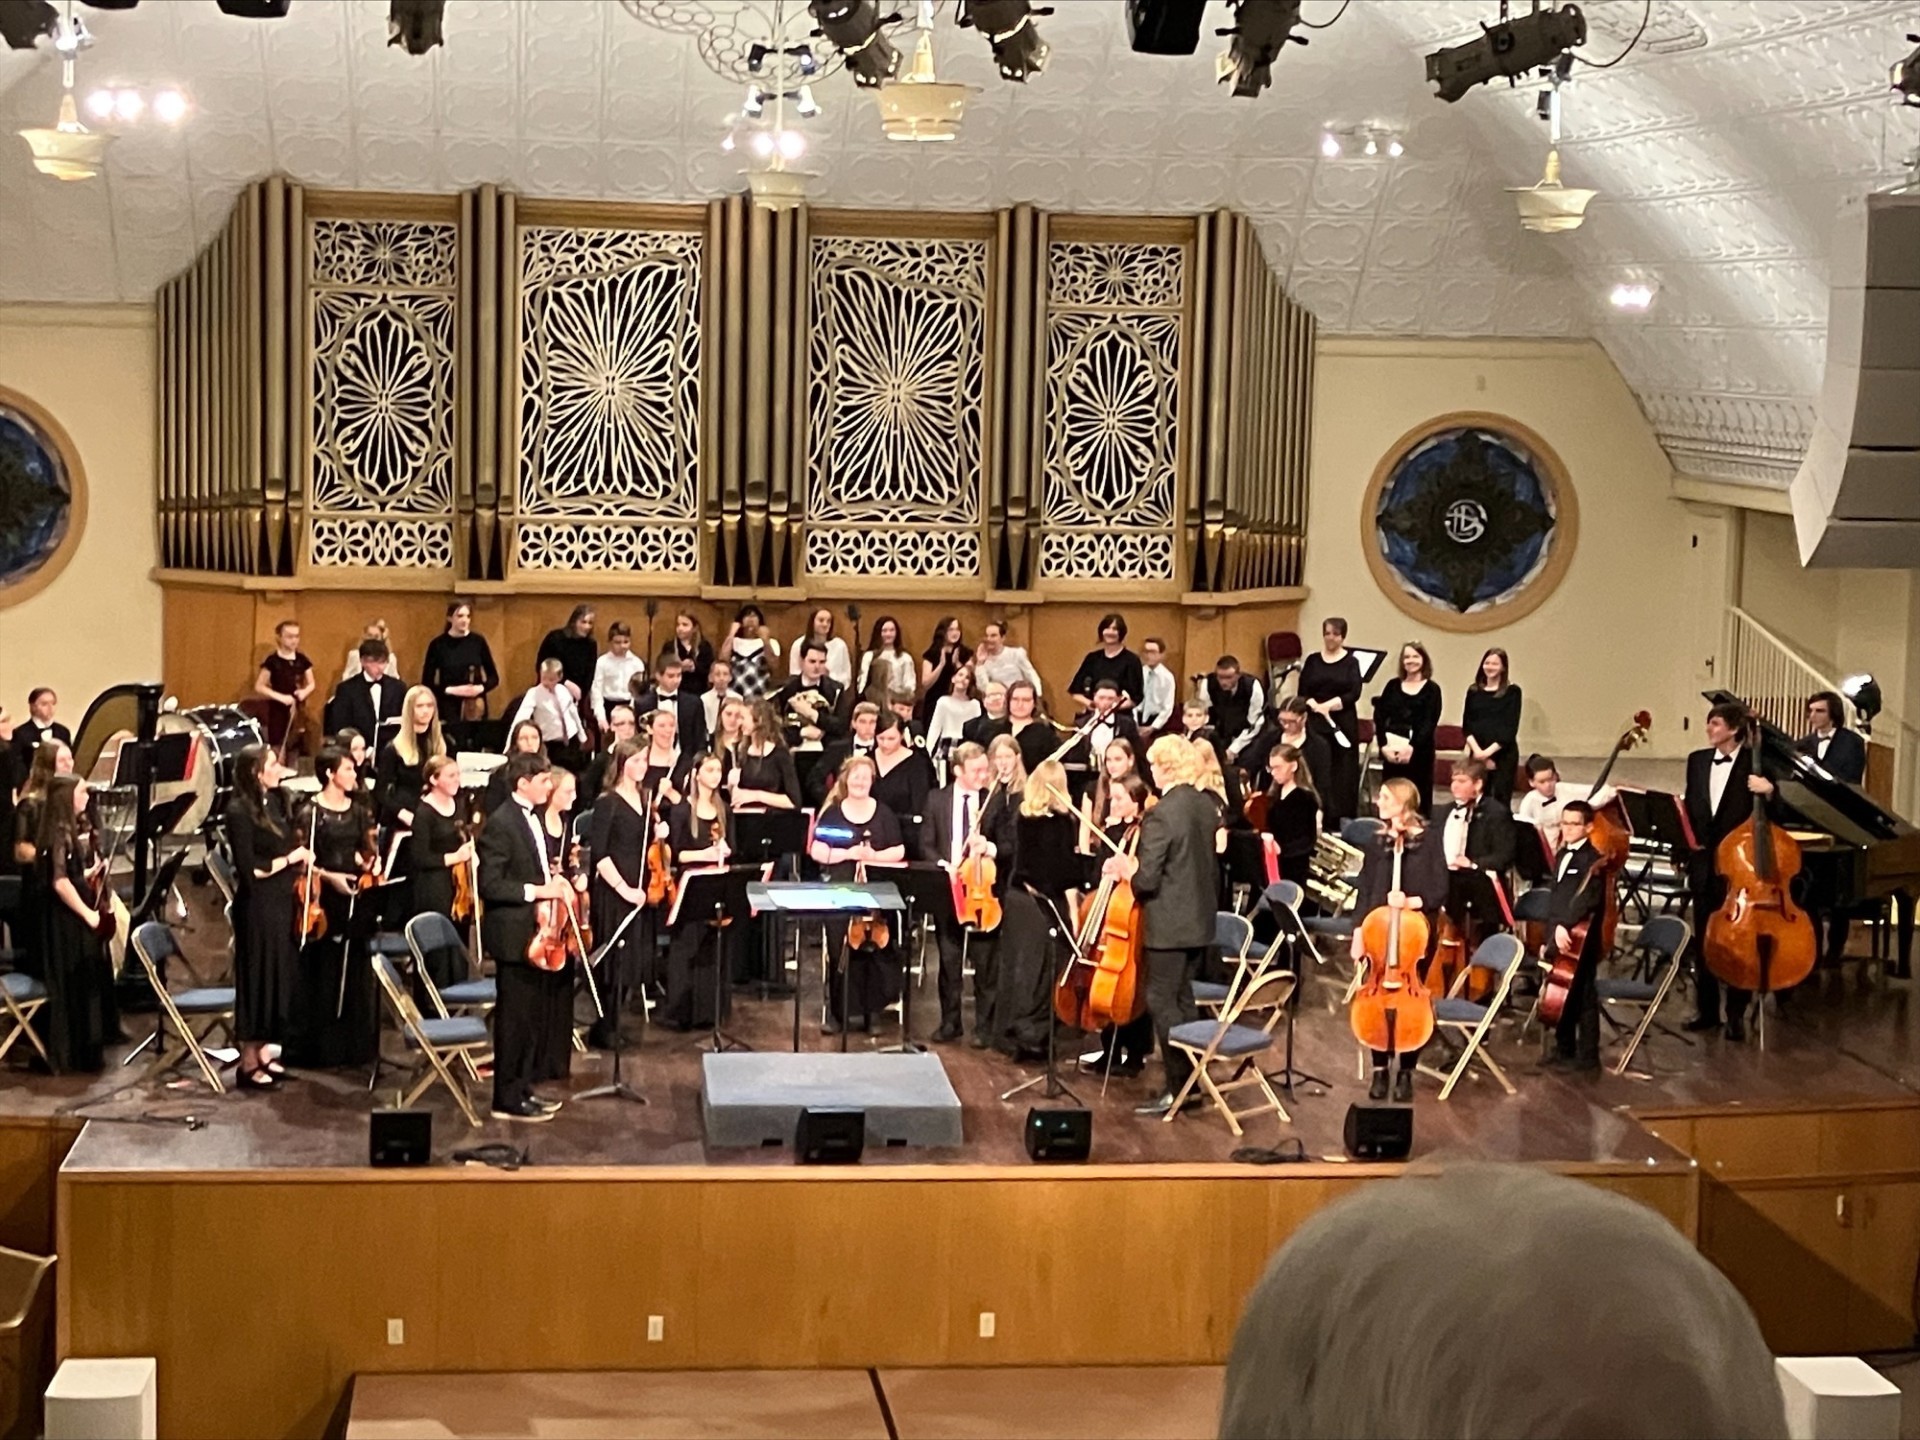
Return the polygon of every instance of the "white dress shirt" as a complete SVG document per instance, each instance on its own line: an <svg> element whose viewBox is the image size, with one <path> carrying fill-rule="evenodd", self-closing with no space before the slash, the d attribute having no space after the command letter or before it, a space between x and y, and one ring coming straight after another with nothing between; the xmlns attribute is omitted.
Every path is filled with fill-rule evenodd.
<svg viewBox="0 0 1920 1440"><path fill-rule="evenodd" d="M542 869L543 883L552 877L548 862L547 838L542 818L529 803L516 793L512 798L514 803L520 810L527 823L533 838L534 851ZM524 887L526 903L535 903L537 886L530 884Z"/></svg>
<svg viewBox="0 0 1920 1440"><path fill-rule="evenodd" d="M956 788L954 795L950 849L951 862L956 866L965 858L966 843L977 827L978 816L983 807L981 792ZM989 841L989 854L994 850Z"/></svg>
<svg viewBox="0 0 1920 1440"><path fill-rule="evenodd" d="M641 655L630 650L624 657L609 651L600 655L596 664L592 681L590 703L597 722L603 727L607 724L606 708L609 703L632 700L631 684L635 676L647 674L647 663Z"/></svg>
<svg viewBox="0 0 1920 1440"><path fill-rule="evenodd" d="M1579 851L1585 848L1588 842L1583 840L1577 845L1565 848L1561 853L1555 874L1557 880L1565 878L1572 863Z"/></svg>
<svg viewBox="0 0 1920 1440"><path fill-rule="evenodd" d="M1456 804L1449 810L1444 830L1444 852L1449 866L1464 858L1467 850L1467 836L1472 816L1472 807Z"/></svg>
<svg viewBox="0 0 1920 1440"><path fill-rule="evenodd" d="M850 651L846 641L837 635L823 641L827 654L827 675L846 688L853 682L853 670ZM789 651L789 674L796 677L802 674L803 648L810 636L801 636L794 640Z"/></svg>
<svg viewBox="0 0 1920 1440"><path fill-rule="evenodd" d="M1731 779L1734 759L1739 755L1741 749L1737 748L1727 755L1716 751L1710 764L1709 783L1710 812L1717 814Z"/></svg>
<svg viewBox="0 0 1920 1440"><path fill-rule="evenodd" d="M1236 759L1240 752L1258 733L1264 718L1265 700L1264 688L1259 680L1243 672L1241 676L1241 683L1249 686L1249 704L1246 724L1242 731L1229 742L1226 753L1229 759Z"/></svg>
<svg viewBox="0 0 1920 1440"><path fill-rule="evenodd" d="M1144 693L1142 702L1135 710L1136 721L1143 727L1159 728L1173 712L1177 691L1177 682L1171 670L1163 664L1143 667Z"/></svg>
<svg viewBox="0 0 1920 1440"><path fill-rule="evenodd" d="M950 740L956 743L960 740L964 725L982 713L980 701L973 699L963 699L950 695L945 695L936 700L929 727L926 743L929 752L937 751L943 741Z"/></svg>
<svg viewBox="0 0 1920 1440"><path fill-rule="evenodd" d="M706 731L709 737L717 736L719 707L726 697L726 692L718 689L710 689L701 695Z"/></svg>
<svg viewBox="0 0 1920 1440"><path fill-rule="evenodd" d="M585 732L576 701L562 683L550 690L542 685L535 685L526 692L509 722L508 731L523 721L531 719L539 729L544 742L550 744L583 739Z"/></svg>

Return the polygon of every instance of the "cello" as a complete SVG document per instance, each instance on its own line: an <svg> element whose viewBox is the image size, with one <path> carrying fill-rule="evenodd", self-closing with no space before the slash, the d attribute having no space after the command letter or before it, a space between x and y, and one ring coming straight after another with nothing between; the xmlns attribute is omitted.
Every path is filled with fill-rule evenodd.
<svg viewBox="0 0 1920 1440"><path fill-rule="evenodd" d="M1600 912L1569 929L1569 948L1555 953L1541 986L1539 1016L1545 1025L1557 1025L1564 1015L1579 962L1594 922L1601 924L1600 953L1603 957L1612 950L1619 915L1615 879L1629 858L1630 836L1617 795L1603 806L1595 807L1593 824L1587 842L1600 856L1587 878L1605 886ZM1613 747L1588 795L1601 793L1620 754L1647 741L1652 721L1649 711L1637 711Z"/></svg>
<svg viewBox="0 0 1920 1440"><path fill-rule="evenodd" d="M1136 1020L1145 1006L1145 993L1139 982L1142 933L1139 902L1128 880L1103 876L1099 886L1081 902L1076 914L1073 956L1054 988L1054 1012L1063 1023L1088 1033ZM1099 826L1092 831L1115 856L1133 855L1138 841L1138 825L1135 821L1121 844L1115 844ZM1071 803L1056 790L1055 794L1064 805Z"/></svg>
<svg viewBox="0 0 1920 1440"><path fill-rule="evenodd" d="M1704 951L1708 967L1724 984L1760 995L1797 986L1811 973L1818 954L1817 938L1810 917L1794 900L1789 887L1803 864L1799 842L1769 818L1766 795L1753 793L1751 816L1721 841L1715 852L1715 868L1727 885L1725 901L1707 922ZM1750 717L1747 738L1750 755L1758 756L1758 725Z"/></svg>
<svg viewBox="0 0 1920 1440"><path fill-rule="evenodd" d="M1368 972L1352 998L1349 1015L1351 1032L1363 1047L1389 1056L1419 1050L1431 1037L1436 1023L1431 995L1419 976L1418 963L1426 951L1431 932L1428 920L1420 911L1383 904L1366 915L1359 930ZM1393 862L1391 893L1400 893L1406 833L1398 821L1392 828Z"/></svg>

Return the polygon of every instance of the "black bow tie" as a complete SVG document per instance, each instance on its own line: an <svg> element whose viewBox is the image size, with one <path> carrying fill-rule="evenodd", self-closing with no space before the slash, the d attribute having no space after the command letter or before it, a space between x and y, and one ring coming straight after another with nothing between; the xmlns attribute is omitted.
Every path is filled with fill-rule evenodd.
<svg viewBox="0 0 1920 1440"><path fill-rule="evenodd" d="M1735 757L1727 755L1716 755L1712 762L1715 766L1732 764Z"/></svg>

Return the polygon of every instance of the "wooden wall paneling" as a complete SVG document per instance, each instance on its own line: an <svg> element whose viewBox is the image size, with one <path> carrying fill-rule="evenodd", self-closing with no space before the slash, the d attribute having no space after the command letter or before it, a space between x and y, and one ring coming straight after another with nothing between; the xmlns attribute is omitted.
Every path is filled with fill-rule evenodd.
<svg viewBox="0 0 1920 1440"><path fill-rule="evenodd" d="M31 1117L0 1122L0 1246L40 1255L56 1254L56 1180L59 1166L81 1130L79 1122Z"/></svg>
<svg viewBox="0 0 1920 1440"><path fill-rule="evenodd" d="M1771 1348L1778 1354L1845 1354L1846 1319L1854 1286L1850 1278L1854 1235L1837 1222L1837 1205L1844 1187L1829 1184L1760 1189L1731 1187L1709 1179L1703 1182L1700 1249L1732 1282L1748 1302Z"/></svg>
<svg viewBox="0 0 1920 1440"><path fill-rule="evenodd" d="M1916 1315L1916 1302L1920 1300L1920 1178L1851 1186L1849 1196L1854 1230L1854 1262L1849 1273L1855 1285L1849 1298L1847 1352L1911 1349L1920 1333L1920 1315Z"/></svg>

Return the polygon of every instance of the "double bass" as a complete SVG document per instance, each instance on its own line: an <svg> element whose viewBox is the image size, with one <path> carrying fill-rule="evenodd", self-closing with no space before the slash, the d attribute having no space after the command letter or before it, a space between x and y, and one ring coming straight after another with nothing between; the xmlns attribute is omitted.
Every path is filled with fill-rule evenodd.
<svg viewBox="0 0 1920 1440"><path fill-rule="evenodd" d="M1054 988L1054 1010L1061 1022L1087 1033L1132 1022L1145 1007L1145 992L1139 981L1143 931L1139 902L1128 880L1103 877L1098 887L1084 898L1077 909L1073 955ZM1138 841L1137 821L1120 844L1115 844L1099 826L1092 832L1117 856L1134 854Z"/></svg>
<svg viewBox="0 0 1920 1440"><path fill-rule="evenodd" d="M1750 817L1721 841L1715 852L1715 869L1727 885L1725 902L1708 920L1704 945L1706 964L1721 983L1759 995L1794 987L1807 978L1817 961L1818 943L1810 916L1794 902L1789 886L1803 865L1799 843L1769 817L1766 796L1755 792ZM1750 719L1747 738L1749 753L1758 756L1758 727Z"/></svg>
<svg viewBox="0 0 1920 1440"><path fill-rule="evenodd" d="M1595 921L1601 925L1600 952L1603 956L1612 950L1619 912L1615 878L1627 863L1630 851L1630 836L1618 797L1595 809L1593 826L1587 841L1599 856L1587 879L1605 887L1600 912L1570 929L1568 948L1556 952L1540 989L1539 1016L1547 1026L1557 1025L1564 1015L1580 959ZM1652 721L1650 712L1638 710L1616 742L1588 794L1600 794L1621 754L1647 741Z"/></svg>
<svg viewBox="0 0 1920 1440"><path fill-rule="evenodd" d="M1349 1012L1350 1029L1359 1043L1371 1051L1393 1055L1419 1050L1431 1037L1436 1023L1431 995L1419 976L1418 965L1427 948L1431 933L1428 920L1421 911L1382 904L1369 913L1361 923L1360 933L1366 965L1366 977L1354 993ZM1392 828L1393 862L1391 892L1400 893L1406 833L1397 823Z"/></svg>

